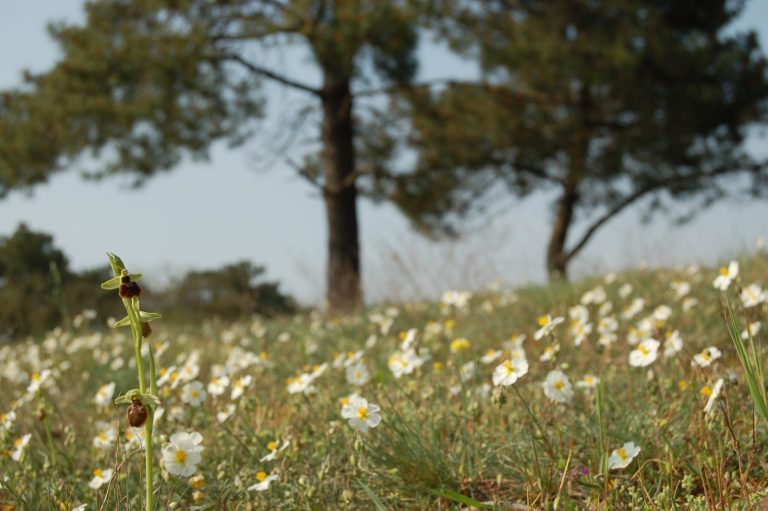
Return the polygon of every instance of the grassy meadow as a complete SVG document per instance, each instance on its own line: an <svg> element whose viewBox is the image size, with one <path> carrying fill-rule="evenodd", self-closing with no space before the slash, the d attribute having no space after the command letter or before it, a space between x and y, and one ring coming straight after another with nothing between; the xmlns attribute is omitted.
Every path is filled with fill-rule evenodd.
<svg viewBox="0 0 768 511"><path fill-rule="evenodd" d="M764 338L768 295L753 284L768 286L768 255L761 253L722 268L651 269L513 290L494 285L483 291L445 293L442 301L375 307L361 315L328 320L317 314L268 321L255 318L229 325L194 316L183 326L156 320L142 346L145 374L150 346L157 363L157 404L153 419L154 509L206 510L561 509L758 509L768 492L768 423L756 414L743 369L724 319L723 302L730 300L741 331L750 323L757 351ZM130 328L104 328L107 319L79 316L76 329L51 331L46 337L0 347L0 510L137 510L145 508L144 428L130 428L126 404L114 405L115 399L137 386L137 362Z"/></svg>

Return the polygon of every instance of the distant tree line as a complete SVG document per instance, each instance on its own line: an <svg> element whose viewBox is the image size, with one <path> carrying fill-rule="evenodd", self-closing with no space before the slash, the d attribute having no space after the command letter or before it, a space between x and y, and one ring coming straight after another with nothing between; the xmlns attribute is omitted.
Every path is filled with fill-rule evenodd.
<svg viewBox="0 0 768 511"><path fill-rule="evenodd" d="M16 340L24 336L39 334L55 327L71 328L78 324L77 317L84 311L95 311L95 323L105 328L108 317L119 318L122 306L113 294L102 291L99 284L111 276L108 266L76 271L70 268L69 260L63 252L55 246L52 235L31 230L22 222L13 234L0 237L0 342ZM240 261L216 269L191 271L177 277L162 289L145 280L141 282L143 288L142 299L154 310L159 310L168 320L182 322L191 317L217 319L228 321L259 315L267 317L297 312L297 302L290 296L280 291L278 283L264 281L265 269L248 261Z"/></svg>

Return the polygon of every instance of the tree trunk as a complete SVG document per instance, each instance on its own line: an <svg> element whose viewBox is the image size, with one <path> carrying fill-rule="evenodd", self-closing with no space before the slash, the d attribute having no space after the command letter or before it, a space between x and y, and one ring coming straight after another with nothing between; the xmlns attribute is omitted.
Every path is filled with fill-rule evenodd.
<svg viewBox="0 0 768 511"><path fill-rule="evenodd" d="M566 254L566 244L567 236L573 217L574 208L578 201L578 194L576 188L573 184L567 184L564 188L563 194L559 200L555 217L553 223L547 253L547 270L551 280L562 279L567 279L567 266L568 260Z"/></svg>
<svg viewBox="0 0 768 511"><path fill-rule="evenodd" d="M551 280L562 279L567 279L567 267L572 254L566 249L567 236L573 220L574 210L580 199L578 190L585 173L589 151L590 137L589 129L591 100L589 86L583 83L580 88L578 102L575 106L578 123L574 141L569 152L569 167L563 185L563 194L558 202L556 214L553 222L551 234L547 252L547 270Z"/></svg>
<svg viewBox="0 0 768 511"><path fill-rule="evenodd" d="M324 167L325 187L324 197L327 216L328 240L327 295L329 313L353 312L362 306L362 298L360 272L360 254L356 203L357 191L353 174L355 170L354 131L352 112L352 97L348 79L337 82L326 82L322 92L323 114L322 136L323 142L322 158Z"/></svg>

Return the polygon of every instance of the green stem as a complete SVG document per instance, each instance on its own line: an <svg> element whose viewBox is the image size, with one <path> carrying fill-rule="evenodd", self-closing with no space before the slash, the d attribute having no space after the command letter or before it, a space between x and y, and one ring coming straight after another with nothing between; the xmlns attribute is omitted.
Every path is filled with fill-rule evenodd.
<svg viewBox="0 0 768 511"><path fill-rule="evenodd" d="M141 323L139 317L139 313L132 300L122 298L131 323L131 329L133 334L134 340L139 386L139 391L145 394L145 382L142 352L141 354L142 340ZM146 484L146 511L153 511L153 464L152 433L154 410L150 405L148 416L145 425L145 462ZM150 360L150 367L153 369L154 364ZM154 381L154 374L150 379Z"/></svg>
<svg viewBox="0 0 768 511"><path fill-rule="evenodd" d="M146 511L153 511L153 468L152 445L152 434L153 426L154 410L150 409L145 426L145 441L146 451L145 460L146 482Z"/></svg>
<svg viewBox="0 0 768 511"><path fill-rule="evenodd" d="M56 464L56 452L54 446L53 440L48 420L48 413L45 399L42 393L42 387L37 390L37 396L42 405L42 412L43 416L42 421L48 444L50 456L51 464L54 465Z"/></svg>
<svg viewBox="0 0 768 511"><path fill-rule="evenodd" d="M143 363L143 358L141 353L142 345L142 341L141 326L138 313L134 308L130 299L122 298L123 302L131 322L131 328L133 336L137 366L139 389L141 393L145 393L145 383Z"/></svg>

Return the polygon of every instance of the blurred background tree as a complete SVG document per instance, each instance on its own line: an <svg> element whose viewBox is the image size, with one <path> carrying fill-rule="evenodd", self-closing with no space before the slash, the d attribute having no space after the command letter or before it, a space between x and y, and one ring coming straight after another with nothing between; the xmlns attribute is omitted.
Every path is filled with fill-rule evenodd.
<svg viewBox="0 0 768 511"><path fill-rule="evenodd" d="M100 161L94 176L131 173L139 183L160 171L171 169L185 156L205 159L212 143L223 138L236 147L255 133L255 122L263 113L262 83L266 81L307 94L322 112L319 150L310 153L295 169L317 187L325 203L328 231L327 300L332 311L354 310L362 305L356 183L363 173L356 162L355 85L367 80L386 85L405 86L417 70L414 52L417 43L416 16L408 1L371 2L362 0L96 0L85 3L86 21L83 26L56 24L49 28L63 55L50 71L26 75L23 87L0 94L0 194L44 182L56 171L69 168L86 152ZM320 72L320 83L312 84L265 67L252 56L260 50L296 45L308 50L314 68Z"/></svg>
<svg viewBox="0 0 768 511"><path fill-rule="evenodd" d="M743 11L744 1L709 0L673 2L658 0L554 0L543 2L524 0L444 0L433 2L437 14L434 26L456 51L481 63L484 79L478 83L451 82L440 89L402 90L392 121L369 133L375 144L389 150L390 161L398 161L402 142L418 153L414 172L380 184L378 194L396 201L417 227L433 235L456 233L462 219L480 213L500 184L518 198L540 190L557 190L545 263L550 276L565 276L568 264L603 225L626 208L646 198L649 211L658 211L671 199L694 199L683 219L724 196L742 191L749 195L765 197L768 190L767 164L748 153L744 142L751 128L767 123L768 85L765 57L753 32L735 32L729 25ZM411 116L411 129L404 134L397 121L404 115ZM571 229L579 219L586 227L577 237Z"/></svg>
<svg viewBox="0 0 768 511"><path fill-rule="evenodd" d="M105 327L108 317L118 317L122 314L121 305L111 294L98 292L100 283L112 276L109 266L83 270L78 272L70 270L67 256L56 246L52 235L31 230L22 223L12 235L0 237L0 341L19 340L24 336L41 334L56 327L70 328L69 311L76 316L86 310L93 311L97 326ZM213 270L190 271L179 275L166 285L152 288L144 281L142 299L154 309L161 310L166 319L184 324L192 317L234 321L254 316L273 317L297 312L298 306L293 298L281 292L277 283L264 281L265 268L245 260ZM59 273L59 284L53 273Z"/></svg>
<svg viewBox="0 0 768 511"><path fill-rule="evenodd" d="M188 317L209 318L218 318L226 320L247 319L254 315L259 315L268 317L293 313L298 310L297 304L291 297L281 293L278 284L273 282L262 282L265 271L264 267L254 265L248 261L241 261L213 270L191 271L172 283L166 291L161 293L157 301L161 301L160 310L164 310L164 316L181 321Z"/></svg>

